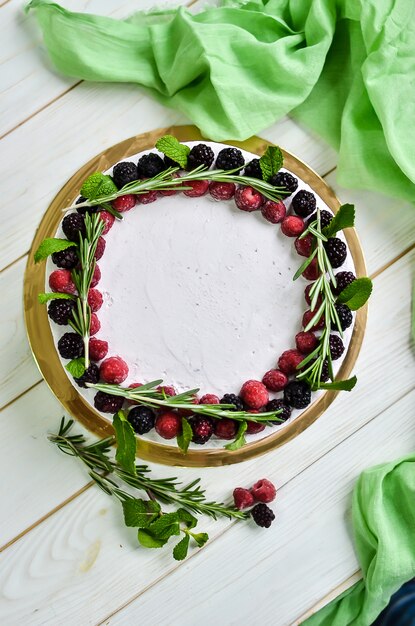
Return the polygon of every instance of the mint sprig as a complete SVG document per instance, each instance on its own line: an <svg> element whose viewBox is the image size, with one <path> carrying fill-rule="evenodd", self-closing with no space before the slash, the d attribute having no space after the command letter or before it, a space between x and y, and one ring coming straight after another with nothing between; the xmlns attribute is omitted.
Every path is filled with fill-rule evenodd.
<svg viewBox="0 0 415 626"><path fill-rule="evenodd" d="M344 204L339 208L337 212L332 219L329 225L322 230L322 234L327 238L332 237L339 231L354 226L355 218L355 209L354 205L350 204Z"/></svg>
<svg viewBox="0 0 415 626"><path fill-rule="evenodd" d="M357 310L363 306L367 301L372 293L373 285L371 279L367 277L363 277L355 280L340 293L337 299L339 303L345 304L352 310Z"/></svg>
<svg viewBox="0 0 415 626"><path fill-rule="evenodd" d="M259 162L263 178L264 181L268 182L272 176L278 172L281 168L283 164L283 155L281 149L277 146L268 146L264 154L260 157Z"/></svg>
<svg viewBox="0 0 415 626"><path fill-rule="evenodd" d="M245 433L247 429L247 422L243 420L239 425L235 440L231 443L226 445L225 448L230 451L236 451L242 447L246 444Z"/></svg>
<svg viewBox="0 0 415 626"><path fill-rule="evenodd" d="M38 300L40 304L44 304L52 300L57 299L62 299L75 300L75 296L74 296L70 294L55 292L52 292L48 293L39 293L38 296Z"/></svg>
<svg viewBox="0 0 415 626"><path fill-rule="evenodd" d="M190 148L186 145L181 143L174 137L170 135L165 135L156 142L155 146L158 150L171 159L176 163L178 163L181 168L185 169L187 166L188 156L190 152Z"/></svg>
<svg viewBox="0 0 415 626"><path fill-rule="evenodd" d="M114 415L113 422L117 445L117 449L115 458L120 467L124 470L134 475L135 471L136 444L136 440L133 428L127 420L123 411L120 411Z"/></svg>
<svg viewBox="0 0 415 626"><path fill-rule="evenodd" d="M102 196L110 195L118 191L118 189L111 177L101 172L95 172L86 179L83 184L80 191L82 196L83 196L89 200L94 200Z"/></svg>
<svg viewBox="0 0 415 626"><path fill-rule="evenodd" d="M347 380L343 380L335 381L328 383L320 383L319 389L331 390L335 390L350 391L354 388L357 382L357 378L358 377L354 376Z"/></svg>
<svg viewBox="0 0 415 626"><path fill-rule="evenodd" d="M45 238L41 243L38 248L34 255L35 264L45 259L54 253L67 249L67 248L76 246L76 243L73 242L66 239L56 238Z"/></svg>
<svg viewBox="0 0 415 626"><path fill-rule="evenodd" d="M182 431L178 434L177 439L177 443L180 449L186 454L193 436L193 431L187 419L183 417L182 420Z"/></svg>
<svg viewBox="0 0 415 626"><path fill-rule="evenodd" d="M75 378L80 378L85 372L85 361L84 357L80 357L72 360L67 364L65 365L65 369Z"/></svg>

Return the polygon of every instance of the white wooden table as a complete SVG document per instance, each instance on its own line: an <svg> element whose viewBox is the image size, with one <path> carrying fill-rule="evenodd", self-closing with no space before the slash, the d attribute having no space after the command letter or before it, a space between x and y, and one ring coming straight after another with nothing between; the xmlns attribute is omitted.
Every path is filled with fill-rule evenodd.
<svg viewBox="0 0 415 626"><path fill-rule="evenodd" d="M350 502L354 481L362 469L412 451L415 445L414 398L414 364L410 344L410 302L414 209L407 204L371 193L340 189L336 183L336 155L323 142L287 118L263 132L263 136L297 154L327 179L343 201L356 203L357 225L374 285L366 337L356 369L359 385L351 395L343 393L311 428L281 449L239 466L201 470L173 470L180 477L201 476L213 498L226 498L235 484L248 484L262 476L270 477L279 488L276 522L269 531L258 531L249 525L205 520L201 526L211 534L209 544L182 563L174 562L168 552L138 548L133 530L124 529L118 506L89 482L82 467L56 450L46 439L47 431L55 431L63 411L41 378L31 356L25 334L22 311L22 281L29 245L45 208L64 182L85 162L105 148L129 136L167 124L189 122L176 112L160 106L135 85L88 84L60 76L50 67L33 16L23 16L23 0L5 0L0 6L1 77L0 86L0 148L2 215L1 230L1 413L0 622L6 626L25 624L143 624L147 626L206 626L212 622L225 626L259 623L280 626L297 622L359 578L359 568L351 541ZM150 8L153 0L73 0L65 3L70 8L123 17L136 8ZM159 475L169 475L172 469L154 466ZM192 11L206 2L193 2Z"/></svg>

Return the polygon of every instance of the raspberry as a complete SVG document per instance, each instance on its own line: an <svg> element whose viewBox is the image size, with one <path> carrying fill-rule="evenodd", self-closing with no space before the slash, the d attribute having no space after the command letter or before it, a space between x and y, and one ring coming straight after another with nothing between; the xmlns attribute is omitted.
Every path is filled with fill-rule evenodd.
<svg viewBox="0 0 415 626"><path fill-rule="evenodd" d="M65 293L73 295L77 293L75 285L72 279L71 272L66 269L60 269L52 272L49 277L49 286L53 292Z"/></svg>
<svg viewBox="0 0 415 626"><path fill-rule="evenodd" d="M328 241L323 244L330 262L333 268L337 268L341 266L344 262L347 256L347 245L340 239L335 237L333 238L329 238Z"/></svg>
<svg viewBox="0 0 415 626"><path fill-rule="evenodd" d="M157 387L157 391L161 392L159 393L163 393L167 396L172 397L176 395L176 391L174 387L173 386L169 386L166 385L162 386Z"/></svg>
<svg viewBox="0 0 415 626"><path fill-rule="evenodd" d="M216 159L216 167L219 169L228 170L232 170L237 168L241 169L244 165L245 161L241 151L239 149L232 147L228 147L230 148L225 148L220 151ZM235 172L236 174L240 172Z"/></svg>
<svg viewBox="0 0 415 626"><path fill-rule="evenodd" d="M254 521L258 526L268 528L271 526L272 522L275 518L275 515L271 509L264 503L260 503L255 505L251 511L251 515Z"/></svg>
<svg viewBox="0 0 415 626"><path fill-rule="evenodd" d="M306 382L302 381L291 381L284 390L284 402L289 405L297 409L302 409L309 405L311 400L311 391L309 386Z"/></svg>
<svg viewBox="0 0 415 626"><path fill-rule="evenodd" d="M335 274L336 282L336 288L333 289L334 295L338 295L349 285L356 280L356 276L352 272L348 271L343 271Z"/></svg>
<svg viewBox="0 0 415 626"><path fill-rule="evenodd" d="M90 327L89 335L92 336L98 333L100 329L101 325L99 320L96 314L92 312L91 316Z"/></svg>
<svg viewBox="0 0 415 626"><path fill-rule="evenodd" d="M89 339L89 350L90 358L94 361L99 361L105 358L108 352L108 342L106 341L94 338Z"/></svg>
<svg viewBox="0 0 415 626"><path fill-rule="evenodd" d="M284 374L289 375L296 373L297 367L304 359L304 355L296 349L290 349L283 352L278 361L278 367Z"/></svg>
<svg viewBox="0 0 415 626"><path fill-rule="evenodd" d="M258 210L261 206L264 200L263 196L258 192L251 187L247 186L248 187L240 187L236 190L235 195L235 203L237 207L241 210L245 211L250 212Z"/></svg>
<svg viewBox="0 0 415 626"><path fill-rule="evenodd" d="M333 217L333 213L332 215L329 211L322 209L324 210L320 210L320 223L321 229L327 227L330 223ZM307 222L307 226L312 222L316 220L317 218L317 213L313 213L308 219Z"/></svg>
<svg viewBox="0 0 415 626"><path fill-rule="evenodd" d="M218 396L217 396L213 394L206 394L200 398L199 404L219 404L220 402Z"/></svg>
<svg viewBox="0 0 415 626"><path fill-rule="evenodd" d="M241 510L249 507L254 504L254 499L252 495L249 490L242 488L236 487L233 492L234 504L236 509Z"/></svg>
<svg viewBox="0 0 415 626"><path fill-rule="evenodd" d="M94 405L96 409L102 412L116 414L122 407L124 402L124 398L120 396L115 396L102 391L98 391L94 398Z"/></svg>
<svg viewBox="0 0 415 626"><path fill-rule="evenodd" d="M155 422L155 427L156 431L162 438L167 439L172 439L176 437L181 431L181 419L179 415L170 411L166 411L159 414Z"/></svg>
<svg viewBox="0 0 415 626"><path fill-rule="evenodd" d="M270 178L269 183L277 187L282 188L285 192L289 192L285 196L287 197L296 191L298 187L298 179L289 173L284 171L279 171Z"/></svg>
<svg viewBox="0 0 415 626"><path fill-rule="evenodd" d="M268 390L275 392L280 391L285 387L288 382L288 379L285 373L277 369L271 369L263 376L262 382L266 386Z"/></svg>
<svg viewBox="0 0 415 626"><path fill-rule="evenodd" d="M239 397L234 394L225 394L220 401L220 404L227 404L234 405L235 408L227 409L228 410L243 411L244 409L244 404L242 398Z"/></svg>
<svg viewBox="0 0 415 626"><path fill-rule="evenodd" d="M309 257L311 253L313 248L313 244L315 240L311 234L307 234L304 238L297 238L294 243L295 248L297 252L300 256Z"/></svg>
<svg viewBox="0 0 415 626"><path fill-rule="evenodd" d="M62 222L62 229L64 233L68 240L78 243L79 241L79 236L85 237L86 233L85 223L84 216L78 213L74 212L66 215Z"/></svg>
<svg viewBox="0 0 415 626"><path fill-rule="evenodd" d="M263 407L269 400L269 394L267 389L263 383L259 381L253 380L247 380L243 385L240 392L240 396L245 404L250 408L255 409L259 409Z"/></svg>
<svg viewBox="0 0 415 626"><path fill-rule="evenodd" d="M193 416L193 411L189 409L179 409L178 411L177 409L177 414L180 416L188 417L189 416ZM199 404L199 400L196 394L195 393L192 397L191 404L195 404L195 405Z"/></svg>
<svg viewBox="0 0 415 626"><path fill-rule="evenodd" d="M329 341L330 352L332 360L336 360L341 357L345 349L343 342L339 336L330 334Z"/></svg>
<svg viewBox="0 0 415 626"><path fill-rule="evenodd" d="M208 168L212 165L214 158L214 153L212 149L208 146L204 144L198 144L191 149L188 155L187 164L186 170L190 171L202 165Z"/></svg>
<svg viewBox="0 0 415 626"><path fill-rule="evenodd" d="M73 332L69 332L64 334L59 340L57 345L59 353L62 358L69 359L75 359L84 356L84 344L82 338L79 334Z"/></svg>
<svg viewBox="0 0 415 626"><path fill-rule="evenodd" d="M251 161L247 164L245 166L243 175L246 176L262 180L263 176L262 171L260 165L260 160L256 158Z"/></svg>
<svg viewBox="0 0 415 626"><path fill-rule="evenodd" d="M115 185L120 189L126 185L138 179L137 166L132 162L128 161L124 161L119 163L114 166L112 175Z"/></svg>
<svg viewBox="0 0 415 626"><path fill-rule="evenodd" d="M231 199L235 194L236 187L234 183L219 182L215 181L211 181L209 185L209 192L212 197L216 200L222 201Z"/></svg>
<svg viewBox="0 0 415 626"><path fill-rule="evenodd" d="M271 200L267 200L261 207L261 211L264 218L271 223L276 224L282 222L286 215L286 207L282 201L276 202Z"/></svg>
<svg viewBox="0 0 415 626"><path fill-rule="evenodd" d="M103 297L100 291L96 289L93 288L89 290L88 295L88 303L91 309L91 312L97 312L101 307L103 303Z"/></svg>
<svg viewBox="0 0 415 626"><path fill-rule="evenodd" d="M205 444L211 437L213 433L213 424L212 420L208 417L202 416L196 416L189 419L189 423L191 426L193 433L192 442L201 445Z"/></svg>
<svg viewBox="0 0 415 626"><path fill-rule="evenodd" d="M305 227L304 221L300 217L294 216L288 216L283 219L281 226L281 230L283 234L289 237L297 237L304 231Z"/></svg>
<svg viewBox="0 0 415 626"><path fill-rule="evenodd" d="M281 410L281 413L277 417L279 421L276 420L271 423L278 424L280 423L280 421L284 422L290 418L291 414L291 408L281 399L274 399L269 402L266 407L266 412L273 411L277 411Z"/></svg>
<svg viewBox="0 0 415 626"><path fill-rule="evenodd" d="M106 242L104 238L100 236L97 243L96 250L94 256L95 259L98 260L103 256L105 250L106 244Z"/></svg>
<svg viewBox="0 0 415 626"><path fill-rule="evenodd" d="M305 312L302 319L302 324L305 329L307 327L309 323L317 312L317 309L313 311L309 310L305 311ZM311 328L308 329L308 331L313 331L320 330L324 328L325 322L325 318L323 314L316 324L314 324Z"/></svg>
<svg viewBox="0 0 415 626"><path fill-rule="evenodd" d="M96 263L94 270L91 282L90 284L90 288L94 288L99 282L101 278L101 272L99 267Z"/></svg>
<svg viewBox="0 0 415 626"><path fill-rule="evenodd" d="M196 180L192 181L189 181L184 184L192 189L184 190L183 192L185 196L192 197L199 197L205 195L208 190L209 186L209 180Z"/></svg>
<svg viewBox="0 0 415 626"><path fill-rule="evenodd" d="M60 268L69 269L69 270L75 268L79 262L79 259L76 247L73 246L64 250L59 251L52 254L51 257L54 264Z"/></svg>
<svg viewBox="0 0 415 626"><path fill-rule="evenodd" d="M305 299L308 305L311 305L311 301L310 292L313 286L313 284L308 284L305 289ZM318 309L322 302L322 298L321 294L318 295L316 306L316 310Z"/></svg>
<svg viewBox="0 0 415 626"><path fill-rule="evenodd" d="M100 374L102 379L105 383L116 384L120 384L127 378L129 370L128 366L122 358L118 356L106 358L101 364L100 367Z"/></svg>
<svg viewBox="0 0 415 626"><path fill-rule="evenodd" d="M295 337L296 347L301 353L306 355L311 353L318 345L319 341L312 331L306 332L299 332Z"/></svg>
<svg viewBox="0 0 415 626"><path fill-rule="evenodd" d="M150 431L154 427L155 421L155 415L153 410L148 407L144 406L138 406L131 409L128 414L127 418L136 433L142 435Z"/></svg>
<svg viewBox="0 0 415 626"><path fill-rule="evenodd" d="M302 273L302 276L307 280L315 281L320 275L321 273L318 264L317 258L315 257Z"/></svg>
<svg viewBox="0 0 415 626"><path fill-rule="evenodd" d="M214 433L218 438L228 440L234 439L236 435L238 429L238 425L236 421L231 419L225 418L215 420L214 425Z"/></svg>
<svg viewBox="0 0 415 626"><path fill-rule="evenodd" d="M132 194L128 194L126 195L120 196L111 202L111 206L117 211L121 213L131 210L136 204L136 196Z"/></svg>
<svg viewBox="0 0 415 626"><path fill-rule="evenodd" d="M88 367L82 376L78 378L74 378L75 382L81 387L86 388L86 383L96 384L99 380L99 370L98 366L94 363L90 363Z"/></svg>
<svg viewBox="0 0 415 626"><path fill-rule="evenodd" d="M315 211L316 207L316 199L313 193L305 190L301 190L292 198L292 207L296 214L304 218L309 216Z"/></svg>
<svg viewBox="0 0 415 626"><path fill-rule="evenodd" d="M275 487L269 480L265 479L260 479L251 487L251 492L255 500L259 502L268 503L272 502L276 496L276 491Z"/></svg>
<svg viewBox="0 0 415 626"><path fill-rule="evenodd" d="M247 420L247 426L246 433L249 434L256 434L263 431L265 429L266 425L263 423Z"/></svg>
<svg viewBox="0 0 415 626"><path fill-rule="evenodd" d="M153 202L157 200L158 195L156 190L153 190L137 195L137 201L139 204L143 204L145 205Z"/></svg>
<svg viewBox="0 0 415 626"><path fill-rule="evenodd" d="M157 192L162 196L167 196L165 197L171 196L177 194L178 190L180 190L180 186L179 184L176 188L170 189L161 189ZM179 174L176 172L174 172L171 177L177 179L175 178L180 178ZM164 158L165 162L167 157Z"/></svg>
<svg viewBox="0 0 415 626"><path fill-rule="evenodd" d="M165 165L162 158L158 154L152 153L144 155L138 160L137 167L138 178L152 178L166 169Z"/></svg>
<svg viewBox="0 0 415 626"><path fill-rule="evenodd" d="M128 388L131 389L136 389L142 386L143 384L144 383L135 382L137 383L132 383L128 385ZM138 401L127 399L126 401L129 406L136 405L140 404L139 403Z"/></svg>
<svg viewBox="0 0 415 626"><path fill-rule="evenodd" d="M337 312L341 326L341 330L346 330L352 324L353 320L353 316L348 306L344 304L335 304L335 308ZM340 330L337 328L337 324L333 324L333 330Z"/></svg>
<svg viewBox="0 0 415 626"><path fill-rule="evenodd" d="M59 299L55 299L50 302L48 308L48 315L56 324L61 325L67 325L70 319L76 303L72 300Z"/></svg>
<svg viewBox="0 0 415 626"><path fill-rule="evenodd" d="M99 214L100 219L104 222L104 228L102 232L102 235L106 235L112 227L114 223L115 219L115 217L110 213L106 211L100 211Z"/></svg>

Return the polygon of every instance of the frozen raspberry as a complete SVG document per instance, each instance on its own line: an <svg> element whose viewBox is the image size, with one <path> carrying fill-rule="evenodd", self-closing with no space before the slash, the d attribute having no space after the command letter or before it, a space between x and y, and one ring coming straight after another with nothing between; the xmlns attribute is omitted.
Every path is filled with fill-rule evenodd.
<svg viewBox="0 0 415 626"><path fill-rule="evenodd" d="M96 289L93 288L89 290L88 295L88 303L93 313L97 312L101 307L103 303L103 297L100 291Z"/></svg>
<svg viewBox="0 0 415 626"><path fill-rule="evenodd" d="M266 425L263 423L251 421L247 420L247 426L246 433L249 434L256 434L263 431L265 429ZM250 411L251 414L254 411Z"/></svg>
<svg viewBox="0 0 415 626"><path fill-rule="evenodd" d="M216 200L222 201L231 199L235 194L236 187L234 183L219 182L215 181L211 181L209 185L209 192L212 197Z"/></svg>
<svg viewBox="0 0 415 626"><path fill-rule="evenodd" d="M311 253L313 245L314 238L311 234L307 234L304 238L297 238L294 243L296 251L300 256L309 257Z"/></svg>
<svg viewBox="0 0 415 626"><path fill-rule="evenodd" d="M122 407L124 402L124 398L120 396L117 396L100 391L98 391L94 398L94 405L96 409L102 412L114 414L118 412Z"/></svg>
<svg viewBox="0 0 415 626"><path fill-rule="evenodd" d="M60 269L52 272L49 277L49 285L52 291L55 292L71 294L76 294L77 292L75 285L72 279L71 272L65 269Z"/></svg>
<svg viewBox="0 0 415 626"><path fill-rule="evenodd" d="M244 488L238 487L233 490L234 505L236 509L241 510L249 507L254 504L254 498L250 491Z"/></svg>
<svg viewBox="0 0 415 626"><path fill-rule="evenodd" d="M320 275L320 270L318 266L318 262L316 257L315 257L302 273L302 276L306 279L311 281L315 281Z"/></svg>
<svg viewBox="0 0 415 626"><path fill-rule="evenodd" d="M286 216L286 207L282 201L276 202L271 200L267 200L261 207L261 211L264 218L271 223L276 224L281 222Z"/></svg>
<svg viewBox="0 0 415 626"><path fill-rule="evenodd" d="M193 414L193 412L189 409L178 409L177 411L178 415L185 417L192 416ZM196 394L195 393L192 397L191 404L195 404L195 405L199 404L199 400Z"/></svg>
<svg viewBox="0 0 415 626"><path fill-rule="evenodd" d="M136 196L132 194L128 194L126 195L120 196L111 202L112 207L117 211L121 213L131 210L136 204Z"/></svg>
<svg viewBox="0 0 415 626"><path fill-rule="evenodd" d="M250 490L255 500L259 502L268 503L272 502L276 496L276 491L275 487L269 480L265 479L261 479L254 484Z"/></svg>
<svg viewBox="0 0 415 626"><path fill-rule="evenodd" d="M220 402L219 397L213 394L206 394L201 397L199 404L219 404Z"/></svg>
<svg viewBox="0 0 415 626"><path fill-rule="evenodd" d="M129 384L128 388L131 389L136 389L142 386L143 384L144 383L137 382ZM126 401L129 406L136 405L140 403L134 400L128 399Z"/></svg>
<svg viewBox="0 0 415 626"><path fill-rule="evenodd" d="M181 186L177 186L177 190L175 189L169 189L159 190L158 193L162 196L168 197L169 196L176 195ZM171 177L172 178L180 178L180 175L176 172L174 172ZM166 162L167 157L164 158L165 162ZM178 165L173 165L174 168Z"/></svg>
<svg viewBox="0 0 415 626"><path fill-rule="evenodd" d="M299 332L295 337L296 346L299 351L303 354L308 354L312 352L317 346L319 342L317 338L312 331L306 332Z"/></svg>
<svg viewBox="0 0 415 626"><path fill-rule="evenodd" d="M174 387L172 386L165 385L157 387L157 391L161 392L159 393L163 393L167 396L172 397L176 395L176 391Z"/></svg>
<svg viewBox="0 0 415 626"><path fill-rule="evenodd" d="M214 425L214 433L218 438L223 439L230 440L235 438L238 429L238 425L236 421L231 419L224 418L215 420Z"/></svg>
<svg viewBox="0 0 415 626"><path fill-rule="evenodd" d="M108 342L106 341L94 338L89 339L89 350L90 358L94 361L99 361L105 358L108 352Z"/></svg>
<svg viewBox="0 0 415 626"><path fill-rule="evenodd" d="M287 375L295 374L297 371L297 367L304 359L304 355L296 349L290 349L283 352L278 361L278 366L281 371Z"/></svg>
<svg viewBox="0 0 415 626"><path fill-rule="evenodd" d="M331 334L329 338L329 344L331 356L332 360L335 360L341 357L345 349L342 339L339 336Z"/></svg>
<svg viewBox="0 0 415 626"><path fill-rule="evenodd" d="M137 195L137 202L140 204L148 204L153 202L157 200L157 195L158 195L156 190L152 190L145 193Z"/></svg>
<svg viewBox="0 0 415 626"><path fill-rule="evenodd" d="M99 267L96 263L94 270L90 286L90 288L94 288L99 282L101 278L101 272Z"/></svg>
<svg viewBox="0 0 415 626"><path fill-rule="evenodd" d="M102 232L102 235L106 235L112 227L114 223L115 219L115 217L110 213L106 211L100 211L99 214L100 219L104 222L104 228Z"/></svg>
<svg viewBox="0 0 415 626"><path fill-rule="evenodd" d="M90 329L89 333L91 337L92 336L98 333L100 329L101 325L99 320L96 314L92 312L91 316Z"/></svg>
<svg viewBox="0 0 415 626"><path fill-rule="evenodd" d="M285 373L277 369L271 369L265 374L262 380L263 384L267 387L267 389L274 392L281 391L285 387L288 382L288 379Z"/></svg>
<svg viewBox="0 0 415 626"><path fill-rule="evenodd" d="M106 245L106 241L103 237L99 237L97 244L96 249L94 256L96 260L98 260L103 256L105 249Z"/></svg>
<svg viewBox="0 0 415 626"><path fill-rule="evenodd" d="M201 445L205 444L211 437L213 433L213 424L212 420L208 417L204 416L195 416L189 419L189 423L191 426L193 433L192 442Z"/></svg>
<svg viewBox="0 0 415 626"><path fill-rule="evenodd" d="M275 515L271 509L264 503L260 503L255 505L251 511L251 514L254 521L258 526L268 528L271 526L272 522L275 518Z"/></svg>
<svg viewBox="0 0 415 626"><path fill-rule="evenodd" d="M304 220L300 217L290 215L284 218L281 224L281 230L283 234L289 237L297 237L304 231L305 227Z"/></svg>
<svg viewBox="0 0 415 626"><path fill-rule="evenodd" d="M199 197L204 195L207 193L209 186L209 180L196 180L192 181L187 181L184 185L192 188L190 189L182 191L186 196L191 197Z"/></svg>
<svg viewBox="0 0 415 626"><path fill-rule="evenodd" d="M167 439L172 439L176 437L181 431L181 419L179 415L170 411L166 411L161 413L160 413L156 419L155 426L156 431L162 438Z"/></svg>
<svg viewBox="0 0 415 626"><path fill-rule="evenodd" d="M311 305L311 301L310 292L313 286L313 284L308 284L305 289L305 299L308 305ZM322 298L321 294L317 297L316 310L318 309L322 302Z"/></svg>
<svg viewBox="0 0 415 626"><path fill-rule="evenodd" d="M103 381L107 383L114 384L120 384L127 378L129 370L128 366L122 358L118 356L106 358L101 364L100 367L100 374Z"/></svg>
<svg viewBox="0 0 415 626"><path fill-rule="evenodd" d="M241 210L249 212L255 211L259 209L263 203L264 199L261 194L251 187L247 186L248 187L240 187L236 190L235 195L235 203L237 207Z"/></svg>
<svg viewBox="0 0 415 626"><path fill-rule="evenodd" d="M255 409L259 409L266 405L269 400L268 390L262 382L254 380L247 380L243 385L240 392L240 396L246 405L250 408Z"/></svg>
<svg viewBox="0 0 415 626"><path fill-rule="evenodd" d="M309 323L317 312L317 308L315 311L307 310L304 314L302 320L302 324L305 329L307 327ZM313 331L324 329L325 321L324 315L322 315L318 322L315 324L310 328L307 330Z"/></svg>

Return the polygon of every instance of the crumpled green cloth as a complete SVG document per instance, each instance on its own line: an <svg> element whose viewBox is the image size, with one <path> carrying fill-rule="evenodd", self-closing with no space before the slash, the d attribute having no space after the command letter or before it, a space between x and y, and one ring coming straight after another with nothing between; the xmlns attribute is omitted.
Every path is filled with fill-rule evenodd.
<svg viewBox="0 0 415 626"><path fill-rule="evenodd" d="M387 604L391 596L406 582L415 576L415 453L397 461L370 468L361 474L354 489L352 510L355 546L363 575L363 580L357 583L343 594L303 623L304 626L370 626Z"/></svg>
<svg viewBox="0 0 415 626"><path fill-rule="evenodd" d="M274 0L224 1L220 8L209 8L193 16L186 8L148 13L139 12L124 20L71 12L47 0L32 0L28 7L35 10L50 57L58 69L65 74L88 80L138 83L148 88L158 100L185 113L201 130L204 135L214 140L244 139L263 130L288 113L308 125L339 151L338 182L344 186L375 190L415 202L415 0Z"/></svg>

